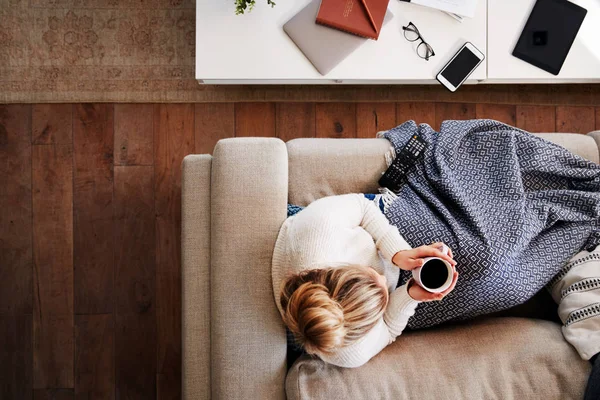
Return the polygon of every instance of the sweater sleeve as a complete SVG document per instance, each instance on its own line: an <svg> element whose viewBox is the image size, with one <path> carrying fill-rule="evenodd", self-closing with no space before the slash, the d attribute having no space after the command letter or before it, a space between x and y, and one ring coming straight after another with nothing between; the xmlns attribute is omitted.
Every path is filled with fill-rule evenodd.
<svg viewBox="0 0 600 400"><path fill-rule="evenodd" d="M384 258L390 261L398 251L411 249L410 245L402 238L397 228L390 224L384 214L370 201L360 194L347 194L343 195L325 197L315 201L299 214L295 224L297 237L302 236L304 241L301 245L306 257L315 258L321 258L323 254L329 252L328 248L315 232L316 226L323 230L325 225L332 226L341 226L351 229L360 227L370 234ZM298 235L300 228L312 233L309 235Z"/></svg>
<svg viewBox="0 0 600 400"><path fill-rule="evenodd" d="M406 326L410 317L414 315L416 307L420 304L420 301L414 300L408 293L408 283L407 283L395 289L390 295L390 299L383 318L389 330L393 340L402 333Z"/></svg>
<svg viewBox="0 0 600 400"><path fill-rule="evenodd" d="M383 257L390 261L398 251L411 249L411 247L401 236L397 228L391 225L383 213L377 208L373 202L360 195L355 195L360 203L362 211L362 218L360 226L368 232L372 236L376 243L377 248L381 251Z"/></svg>
<svg viewBox="0 0 600 400"><path fill-rule="evenodd" d="M412 299L408 294L407 289L407 285L403 285L390 294L390 301L382 319L362 338L358 341L349 346L343 348L333 354L320 356L322 360L333 365L348 368L356 368L366 364L369 360L380 352L388 345L395 341L405 328L410 317L414 315L417 306L419 302Z"/></svg>

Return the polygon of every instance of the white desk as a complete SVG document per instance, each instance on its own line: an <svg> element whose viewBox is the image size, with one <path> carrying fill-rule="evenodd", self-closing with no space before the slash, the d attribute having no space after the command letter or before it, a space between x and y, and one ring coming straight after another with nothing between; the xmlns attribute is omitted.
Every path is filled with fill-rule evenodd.
<svg viewBox="0 0 600 400"><path fill-rule="evenodd" d="M560 72L558 77L512 56L511 54L536 0L490 0L488 6L488 47L487 51L488 65L488 83L516 83L527 82L536 83L583 82L600 82L600 0L569 0L588 10L587 14Z"/></svg>
<svg viewBox="0 0 600 400"><path fill-rule="evenodd" d="M234 0L196 0L196 77L201 83L212 84L393 84L436 84L435 75L466 40L470 41L488 56L466 83L519 83L600 82L600 0L572 0L588 9L588 14L559 76L555 76L515 58L511 54L535 0L479 0L476 16L461 23L440 11L392 0L389 5L395 18L384 27L378 41L369 41L325 76L321 76L284 32L281 26L307 4L310 0L279 0L274 8L269 7L264 0L257 0L255 10L244 15L235 16ZM415 51L416 44L404 39L402 27L410 21L416 25L425 39L437 54L428 61L419 58Z"/></svg>
<svg viewBox="0 0 600 400"><path fill-rule="evenodd" d="M391 0L389 6L394 15L394 19L383 28L378 41L368 41L335 68L326 76L321 76L284 32L282 26L309 2L309 0L279 0L274 8L268 7L265 0L257 0L255 9L248 14L235 16L234 0L197 0L196 43L196 78L210 84L273 83L305 83L316 84L347 83L434 83L436 74L465 41L470 41L483 52L486 53L486 0L479 1L476 17L461 23L440 11ZM404 38L402 27L412 21L437 54L428 61L419 58L415 50L417 44L409 42ZM486 66L483 62L470 78L471 81L486 78Z"/></svg>

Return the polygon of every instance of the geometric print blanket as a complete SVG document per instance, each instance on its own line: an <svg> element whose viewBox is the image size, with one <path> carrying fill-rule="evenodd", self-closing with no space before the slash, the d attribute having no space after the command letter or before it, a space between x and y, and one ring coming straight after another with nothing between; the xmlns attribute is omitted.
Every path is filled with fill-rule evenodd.
<svg viewBox="0 0 600 400"><path fill-rule="evenodd" d="M407 325L411 329L430 327L450 320L462 320L508 308L523 303L551 281L569 259L582 249L591 250L600 243L600 165L590 162L560 146L516 128L491 120L450 121L443 121L439 134L426 124L417 125L411 120L382 134L398 153L413 135L418 134L428 145L420 161L408 174L405 182L385 209L385 215L413 248L441 240L452 248L460 275L456 287L443 301L421 303ZM401 270L398 284L402 285L411 277L410 272Z"/></svg>

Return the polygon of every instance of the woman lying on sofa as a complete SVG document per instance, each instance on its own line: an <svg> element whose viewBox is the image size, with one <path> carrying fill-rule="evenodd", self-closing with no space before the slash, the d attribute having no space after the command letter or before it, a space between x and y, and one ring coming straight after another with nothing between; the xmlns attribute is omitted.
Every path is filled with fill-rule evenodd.
<svg viewBox="0 0 600 400"><path fill-rule="evenodd" d="M438 135L427 126L418 127L411 121L388 132L386 138L401 148L407 138L418 133L430 143L422 164L408 176L408 181L396 196L352 194L319 199L298 213L299 208L289 207L289 217L282 225L273 254L272 276L276 303L285 324L295 340L306 352L320 357L324 361L341 367L360 367L398 337L405 328L422 328L453 320L461 320L511 307L524 301L547 284L559 306L559 314L564 324L563 334L584 359L589 359L594 365L586 393L586 400L600 398L600 248L596 247L600 208L600 167L548 142L494 121L449 121ZM424 257L440 257L455 267L452 285L440 294L429 293L410 278L410 271L422 265ZM453 248L447 255L441 252L442 240Z"/></svg>
<svg viewBox="0 0 600 400"><path fill-rule="evenodd" d="M343 367L357 367L362 365L400 335L420 302L441 300L454 289L459 274L455 270L451 287L442 293L429 293L412 280L397 288L399 269L410 270L421 266L425 257L440 257L455 265L451 251L444 255L440 250L442 242L413 249L402 238L396 228L389 224L385 216L366 197L356 194L322 198L312 203L302 211L286 220L280 231L273 255L273 283L279 296L277 303L286 325L307 353L321 356L324 361Z"/></svg>
<svg viewBox="0 0 600 400"><path fill-rule="evenodd" d="M400 270L409 271L422 265L425 257L441 257L455 266L452 251L445 255L439 250L444 243L435 243L412 249L374 203L378 202L378 197L373 201L358 193L319 199L285 221L278 236L273 257L273 282L276 302L285 324L295 340L308 354L316 355L324 361L342 367L360 367L399 337L421 302L441 301L453 291L460 274L455 271L451 287L442 293L430 293L410 279L407 283L397 286ZM600 326L600 315L578 323L573 344L584 349L598 347L597 337L587 334ZM589 381L585 399L600 399L600 360L597 353L589 358L594 365ZM597 256L595 267L600 277L600 247L590 253ZM573 281L572 275L566 274L561 281ZM568 296L563 307L572 308ZM584 257L578 254L572 262ZM600 301L600 292L595 300Z"/></svg>

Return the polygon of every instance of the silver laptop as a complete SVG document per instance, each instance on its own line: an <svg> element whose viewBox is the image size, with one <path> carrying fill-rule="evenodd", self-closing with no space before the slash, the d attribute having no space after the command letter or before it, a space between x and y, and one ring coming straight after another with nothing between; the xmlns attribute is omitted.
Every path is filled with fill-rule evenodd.
<svg viewBox="0 0 600 400"><path fill-rule="evenodd" d="M365 43L368 39L347 33L331 28L316 24L315 20L320 6L321 0L314 0L286 23L283 28L286 33L307 58L322 75L326 75L349 55ZM384 25L388 23L394 16L388 8L384 21Z"/></svg>

